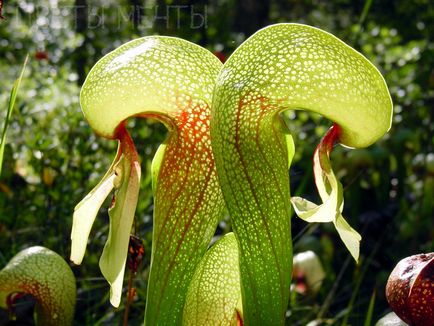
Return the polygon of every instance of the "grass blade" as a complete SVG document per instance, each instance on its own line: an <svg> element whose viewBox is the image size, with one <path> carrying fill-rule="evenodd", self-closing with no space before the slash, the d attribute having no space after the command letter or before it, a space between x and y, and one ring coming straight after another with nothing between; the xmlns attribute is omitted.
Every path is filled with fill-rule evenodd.
<svg viewBox="0 0 434 326"><path fill-rule="evenodd" d="M0 149L0 175L1 177L3 159L5 146L6 142L6 135L12 114L16 99L18 90L28 61L28 54L26 57L20 73L19 77L14 83L10 96L7 112L5 119L1 136Z"/></svg>
<svg viewBox="0 0 434 326"><path fill-rule="evenodd" d="M372 325L372 319L374 307L376 296L376 291L374 290L371 297L365 319L364 326L368 326Z"/></svg>

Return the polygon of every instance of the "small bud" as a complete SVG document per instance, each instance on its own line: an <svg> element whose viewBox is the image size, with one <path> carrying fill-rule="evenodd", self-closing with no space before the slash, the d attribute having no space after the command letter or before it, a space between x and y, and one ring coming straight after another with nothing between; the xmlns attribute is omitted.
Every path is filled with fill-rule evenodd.
<svg viewBox="0 0 434 326"><path fill-rule="evenodd" d="M295 288L298 293L304 294L307 292L316 293L318 292L325 277L325 273L322 265L317 255L312 251L307 251L300 253L296 254L293 259L293 277L296 283Z"/></svg>

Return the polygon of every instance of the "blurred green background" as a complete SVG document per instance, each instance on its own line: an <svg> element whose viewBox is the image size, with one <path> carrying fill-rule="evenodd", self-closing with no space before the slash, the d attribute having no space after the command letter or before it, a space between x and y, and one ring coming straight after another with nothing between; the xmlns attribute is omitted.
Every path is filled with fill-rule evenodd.
<svg viewBox="0 0 434 326"><path fill-rule="evenodd" d="M86 0L66 1L49 0L38 1L6 1L3 7L4 20L0 20L0 125L4 120L10 91L26 55L30 57L8 133L3 172L0 178L0 269L16 252L33 245L43 245L68 258L70 249L70 234L73 208L104 174L115 154L116 143L95 137L82 116L79 104L80 86L93 64L105 54L125 42L138 37L156 34L179 36L206 47L224 60L244 40L258 29L272 23L285 22L305 23L329 31L360 51L380 69L388 84L394 103L393 127L382 140L369 148L351 151L337 146L332 156L332 163L345 189L345 217L362 235L361 264L355 265L331 225L308 225L294 216L293 223L296 253L312 249L319 256L326 272L326 278L318 294L293 292L287 316L287 325L305 325L315 320L311 325L363 325L371 296L376 292L372 323L389 311L383 290L389 273L400 259L416 253L434 251L434 2L427 0L320 1L304 0L245 1L223 0L174 1L155 0L93 1ZM99 272L98 261L108 233L108 205L104 205L94 226L83 265L72 268L78 280L77 325L118 325L122 320L124 301L116 311L108 303L108 286ZM140 325L143 320L151 243L152 219L152 199L149 169L153 153L165 137L165 129L158 121L130 121L130 127L142 160L143 177L134 233L144 240L146 255L134 284L138 292L130 312L129 325ZM318 201L313 181L311 159L315 146L330 125L329 121L310 114L289 112L285 116L296 142L296 156L291 171L291 192ZM220 223L218 234L231 230L228 218ZM4 311L0 316L0 324L6 320Z"/></svg>

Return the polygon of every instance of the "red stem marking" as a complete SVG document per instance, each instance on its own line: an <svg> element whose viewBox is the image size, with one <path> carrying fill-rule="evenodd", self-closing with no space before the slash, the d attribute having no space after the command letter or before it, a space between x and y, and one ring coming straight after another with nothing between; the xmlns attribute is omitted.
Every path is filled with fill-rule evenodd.
<svg viewBox="0 0 434 326"><path fill-rule="evenodd" d="M341 134L341 129L339 125L335 124L333 124L333 125L328 131L322 139L318 145L315 150L314 155L318 152L320 165L321 165L322 170L329 172L326 166L323 161L324 157L325 154L329 159L329 157L334 145L339 141ZM313 165L314 167L315 163L313 160Z"/></svg>

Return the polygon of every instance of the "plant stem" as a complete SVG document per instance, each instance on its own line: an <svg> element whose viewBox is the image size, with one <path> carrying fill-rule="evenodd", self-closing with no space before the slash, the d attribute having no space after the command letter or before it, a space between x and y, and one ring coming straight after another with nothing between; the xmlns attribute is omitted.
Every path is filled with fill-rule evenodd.
<svg viewBox="0 0 434 326"><path fill-rule="evenodd" d="M128 321L129 311L130 305L134 296L134 294L132 290L133 278L134 280L135 273L134 273L130 271L129 276L128 284L127 297L123 319L123 326L128 326Z"/></svg>

